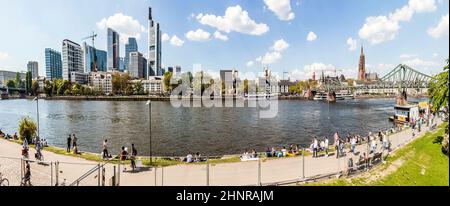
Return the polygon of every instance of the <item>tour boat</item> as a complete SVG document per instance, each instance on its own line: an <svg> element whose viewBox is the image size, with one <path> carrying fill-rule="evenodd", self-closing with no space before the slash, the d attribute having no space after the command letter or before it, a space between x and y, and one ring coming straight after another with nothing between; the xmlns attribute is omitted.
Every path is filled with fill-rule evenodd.
<svg viewBox="0 0 450 206"><path fill-rule="evenodd" d="M316 94L313 99L317 101L326 101L327 99L327 94L323 92L320 92Z"/></svg>

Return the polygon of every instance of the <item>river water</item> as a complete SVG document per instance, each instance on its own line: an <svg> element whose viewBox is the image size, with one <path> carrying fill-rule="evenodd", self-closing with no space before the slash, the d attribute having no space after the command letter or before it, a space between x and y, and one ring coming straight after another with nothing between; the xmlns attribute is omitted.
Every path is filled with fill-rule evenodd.
<svg viewBox="0 0 450 206"><path fill-rule="evenodd" d="M349 132L353 134L367 135L369 131L373 132L387 129L392 127L392 123L388 122L388 117L393 115L395 99L359 99L332 103L297 100L279 100L277 117L268 119L259 118L259 109L246 107L242 108L174 108L170 102L152 102L152 136L153 154L160 155L185 155L189 152L207 155L240 154L246 150L254 148L262 152L268 147L295 144L307 146L314 136L331 136L336 130L345 135ZM49 144L62 147L66 146L67 136L72 133L76 133L80 150L100 153L103 139L108 138L110 150L117 153L122 145L129 147L132 142L136 145L140 155L149 155L149 110L145 102L125 101L53 101L39 100L40 132L41 138L46 139ZM0 128L4 132L11 134L18 130L18 121L26 116L36 119L36 102L29 100L1 100L0 105Z"/></svg>

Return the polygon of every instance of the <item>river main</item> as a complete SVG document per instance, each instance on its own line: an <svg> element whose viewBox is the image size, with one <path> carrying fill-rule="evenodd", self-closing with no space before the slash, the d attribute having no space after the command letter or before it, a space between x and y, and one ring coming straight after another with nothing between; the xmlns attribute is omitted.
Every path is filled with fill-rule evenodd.
<svg viewBox="0 0 450 206"><path fill-rule="evenodd" d="M171 155L184 156L189 152L209 155L238 154L250 149L256 149L263 152L267 147L278 146L285 146L292 144L308 145L314 136L322 137L327 136L331 137L336 130L345 135L349 132L353 134L367 135L369 131L385 130L392 127L392 123L388 122L388 117L393 115L395 99L358 99L333 103L311 101L285 100L278 102L278 114L275 118L267 119L259 119L257 108L173 108L170 102L152 102L152 136L153 154L160 155ZM145 102L123 101L53 101L39 100L40 132L41 138L46 139L49 144L65 148L68 135L72 133L77 133L79 148L83 151L100 153L103 139L108 139L110 150L117 153L122 145L130 147L131 143L135 144L141 155L149 155L149 122L148 107ZM28 116L36 120L36 102L29 100L2 100L0 104L0 129L5 132L11 134L18 130L18 123L21 118Z"/></svg>

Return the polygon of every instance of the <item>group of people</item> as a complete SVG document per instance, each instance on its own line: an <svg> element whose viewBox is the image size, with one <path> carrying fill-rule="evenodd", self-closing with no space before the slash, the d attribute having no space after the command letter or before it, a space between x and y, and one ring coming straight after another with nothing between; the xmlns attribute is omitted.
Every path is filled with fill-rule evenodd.
<svg viewBox="0 0 450 206"><path fill-rule="evenodd" d="M325 151L327 157L328 155L329 145L329 141L328 136L321 140L320 141L318 137L314 137L314 139L313 139L310 147L312 151L313 155L313 159L314 158L318 157L318 153L322 151Z"/></svg>
<svg viewBox="0 0 450 206"><path fill-rule="evenodd" d="M188 163L201 162L202 160L202 155L198 152L193 155L189 152L187 156L186 157L186 162Z"/></svg>
<svg viewBox="0 0 450 206"><path fill-rule="evenodd" d="M19 138L17 134L17 132L16 132L12 135L11 135L4 133L0 128L0 137L2 137L8 140L19 140Z"/></svg>
<svg viewBox="0 0 450 206"><path fill-rule="evenodd" d="M67 139L67 145L66 152L69 153L73 152L73 154L80 155L81 153L78 148L78 143L77 145L78 138L77 138L75 133L71 134L70 133Z"/></svg>
<svg viewBox="0 0 450 206"><path fill-rule="evenodd" d="M131 153L128 152L128 148L123 146L121 147L121 151L119 155L121 163L124 165L124 169L122 170L125 172L127 170L125 164L123 164L125 160L130 160L130 166L133 172L136 168L136 165L137 149L136 149L134 144L131 144Z"/></svg>
<svg viewBox="0 0 450 206"><path fill-rule="evenodd" d="M284 146L280 148L276 149L275 147L269 148L267 148L266 152L266 156L269 157L291 157L296 156L300 154L299 146L291 144L288 149Z"/></svg>

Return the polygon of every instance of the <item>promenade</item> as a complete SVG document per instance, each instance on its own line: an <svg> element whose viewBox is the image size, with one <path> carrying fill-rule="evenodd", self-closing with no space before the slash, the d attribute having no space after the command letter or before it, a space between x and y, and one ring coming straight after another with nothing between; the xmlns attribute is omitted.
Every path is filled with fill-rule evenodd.
<svg viewBox="0 0 450 206"><path fill-rule="evenodd" d="M302 180L324 175L333 175L345 170L349 158L353 158L355 163L360 156L355 156L346 150L347 155L338 159L332 152L329 157L321 156L317 158L310 157L275 158L259 161L215 164L183 164L161 168L141 168L136 172L120 172L120 186L203 186L207 185L216 186L227 186L270 185L276 183ZM69 156L61 155L43 151L47 165L43 164L31 163L32 177L32 184L36 186L49 186L56 183L56 177L60 184L65 180L68 185L100 163ZM8 178L11 186L20 186L21 168L21 153L21 145L0 138L0 171L4 177ZM389 136L392 149L398 148L411 141L413 138L411 129L407 129ZM80 186L98 186L98 173L95 172L79 183ZM115 164L105 164L106 185L109 185L109 179L113 176ZM366 153L367 149L367 144L357 146L357 152ZM428 132L428 128L424 126L421 133L416 132L415 139ZM59 162L57 176L55 166L49 162ZM33 161L35 149L30 149L30 156ZM442 123L437 117L435 121L438 125ZM377 151L381 151L381 146L379 142Z"/></svg>

